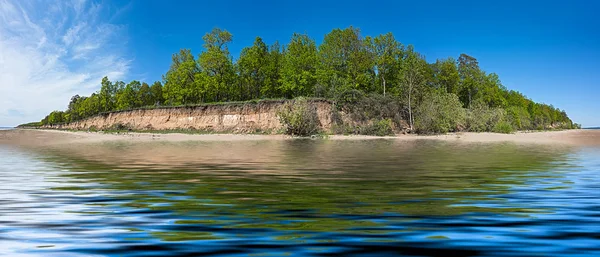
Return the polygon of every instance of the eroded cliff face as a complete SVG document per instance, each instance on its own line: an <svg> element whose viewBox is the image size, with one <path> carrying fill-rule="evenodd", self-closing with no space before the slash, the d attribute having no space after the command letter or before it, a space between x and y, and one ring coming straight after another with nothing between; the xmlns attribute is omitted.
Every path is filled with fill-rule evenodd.
<svg viewBox="0 0 600 257"><path fill-rule="evenodd" d="M248 133L257 132L276 133L284 129L277 114L278 110L284 105L286 101L264 101L256 103L233 103L218 105L212 105L188 107L170 107L151 109L143 109L108 113L102 114L79 121L61 125L54 125L46 128L87 130L91 129L104 130L119 128L124 128L134 130L169 130L188 129L229 133ZM316 108L320 123L323 130L330 130L332 123L332 106L329 101L310 101Z"/></svg>

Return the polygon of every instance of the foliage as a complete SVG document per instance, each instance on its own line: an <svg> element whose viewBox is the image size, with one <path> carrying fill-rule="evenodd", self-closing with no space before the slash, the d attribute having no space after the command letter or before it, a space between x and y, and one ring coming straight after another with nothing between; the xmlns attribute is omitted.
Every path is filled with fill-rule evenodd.
<svg viewBox="0 0 600 257"><path fill-rule="evenodd" d="M400 101L396 98L392 96L384 96L380 94L365 94L361 91L357 90L351 90L339 94L339 96L335 99L339 109L350 115L353 120L365 122L378 119L388 119L399 122L402 119L401 114L403 110L403 107Z"/></svg>
<svg viewBox="0 0 600 257"><path fill-rule="evenodd" d="M281 70L281 90L284 96L288 97L307 96L313 94L316 83L317 83L316 72L318 61L316 42L306 35L295 33L283 54L283 58Z"/></svg>
<svg viewBox="0 0 600 257"><path fill-rule="evenodd" d="M458 131L464 126L465 122L466 110L462 108L462 104L457 95L441 91L443 92L434 92L427 97L427 101L425 101L417 107L415 113L417 117L415 121L415 128L420 133L445 133L453 131Z"/></svg>
<svg viewBox="0 0 600 257"><path fill-rule="evenodd" d="M403 99L406 99L408 110L408 121L412 131L414 128L413 108L416 106L415 101L417 98L417 93L423 91L422 88L427 84L427 63L421 55L414 51L413 45L409 45L406 52L404 60L402 62L400 70L401 83L402 87L401 90Z"/></svg>
<svg viewBox="0 0 600 257"><path fill-rule="evenodd" d="M258 36L252 45L243 49L235 62L227 46L233 41L233 35L228 31L216 28L203 36L203 49L196 58L190 49L182 49L173 55L169 69L162 77L162 81L154 82L150 87L147 83L136 81L111 81L105 76L101 81L99 90L89 96L74 95L70 100L67 110L52 112L42 120L41 124L57 124L80 120L100 113L158 106L176 106L270 98L323 97L333 100L337 107L366 124L373 124L389 118L396 128L405 123L423 133L439 133L464 129L471 131L507 131L506 123L517 130L577 128L565 112L551 105L535 102L516 91L505 89L497 74L481 70L477 58L463 53L457 59L449 58L430 63L410 45L406 47L395 39L393 34L388 33L372 37L363 37L358 28L349 27L344 29L335 29L326 35L319 46L308 35L295 33L288 44L282 46L276 41L270 46Z"/></svg>
<svg viewBox="0 0 600 257"><path fill-rule="evenodd" d="M506 122L506 114L505 110L498 108L491 108L483 103L482 101L474 102L472 108L468 110L467 121L467 127L469 131L476 132L494 131L497 124L502 122Z"/></svg>
<svg viewBox="0 0 600 257"><path fill-rule="evenodd" d="M387 136L394 135L394 129L393 123L391 119L382 119L376 121L369 125L361 128L360 129L359 133L363 135Z"/></svg>
<svg viewBox="0 0 600 257"><path fill-rule="evenodd" d="M514 130L512 124L506 121L499 121L494 127L493 132L502 133L508 134L513 132Z"/></svg>
<svg viewBox="0 0 600 257"><path fill-rule="evenodd" d="M297 136L310 136L319 133L320 123L317 113L316 107L305 98L301 97L285 104L277 114L280 118L280 122L284 125L286 134Z"/></svg>
<svg viewBox="0 0 600 257"><path fill-rule="evenodd" d="M41 127L43 125L42 122L28 122L30 123L21 124L16 127L18 128L34 128Z"/></svg>

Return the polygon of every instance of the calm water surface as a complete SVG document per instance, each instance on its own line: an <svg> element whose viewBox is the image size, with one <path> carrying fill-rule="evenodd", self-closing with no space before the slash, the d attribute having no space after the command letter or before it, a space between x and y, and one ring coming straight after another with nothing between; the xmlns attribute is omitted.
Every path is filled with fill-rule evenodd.
<svg viewBox="0 0 600 257"><path fill-rule="evenodd" d="M586 147L531 146L511 144L464 144L428 141L405 142L388 140L350 141L306 140L279 141L147 143L118 142L37 149L0 145L0 256L196 256L201 255L246 256L370 256L393 255L416 256L600 256L600 148Z"/></svg>

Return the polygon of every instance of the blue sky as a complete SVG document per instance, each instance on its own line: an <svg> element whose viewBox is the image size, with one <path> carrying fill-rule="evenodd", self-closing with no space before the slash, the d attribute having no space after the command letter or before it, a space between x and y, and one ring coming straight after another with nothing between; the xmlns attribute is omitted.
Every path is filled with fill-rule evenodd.
<svg viewBox="0 0 600 257"><path fill-rule="evenodd" d="M101 77L108 75L111 80L141 80L151 82L160 79L169 67L171 55L181 48L189 48L197 55L202 49L202 35L215 27L226 29L235 36L230 48L235 58L243 47L251 45L256 36L260 36L268 43L287 43L293 32L307 33L318 42L333 28L343 28L351 25L361 29L363 35L375 35L391 31L403 44L411 44L431 62L438 58L457 57L463 52L476 57L485 71L498 73L505 87L518 90L534 100L549 103L566 110L573 120L587 126L600 126L600 40L600 19L595 16L600 7L599 1L429 1L162 1L143 0L123 1L32 1L0 0L0 125L12 125L40 119L51 110L65 108L71 96L75 94L87 95L98 89Z"/></svg>

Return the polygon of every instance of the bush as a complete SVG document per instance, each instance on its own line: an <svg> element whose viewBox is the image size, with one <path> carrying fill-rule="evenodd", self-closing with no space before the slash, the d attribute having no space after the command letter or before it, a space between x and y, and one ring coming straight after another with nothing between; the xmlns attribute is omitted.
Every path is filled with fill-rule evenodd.
<svg viewBox="0 0 600 257"><path fill-rule="evenodd" d="M397 121L401 120L402 106L398 100L390 96L384 96L380 94L369 94L367 95L360 91L356 90L350 90L340 94L336 99L336 102L341 110L350 115L352 119L356 121L367 122L373 120L390 119L393 121Z"/></svg>
<svg viewBox="0 0 600 257"><path fill-rule="evenodd" d="M393 123L391 119L383 119L374 122L369 125L359 128L359 134L364 135L385 136L394 135Z"/></svg>
<svg viewBox="0 0 600 257"><path fill-rule="evenodd" d="M522 107L512 106L506 109L507 111L507 115L513 126L515 128L519 130L527 129L531 128L531 118L529 113L526 108Z"/></svg>
<svg viewBox="0 0 600 257"><path fill-rule="evenodd" d="M456 95L442 92L433 92L427 101L423 101L415 110L415 129L420 133L446 133L452 131L459 131L465 122L465 110L462 106L462 104Z"/></svg>
<svg viewBox="0 0 600 257"><path fill-rule="evenodd" d="M486 103L480 102L474 103L472 108L468 110L467 121L468 130L474 132L485 132L494 131L496 124L502 121L506 121L506 113L503 109L497 108L489 108Z"/></svg>
<svg viewBox="0 0 600 257"><path fill-rule="evenodd" d="M513 126L508 122L506 121L501 121L497 123L496 124L494 127L493 132L499 133L503 133L508 134L513 132L514 130Z"/></svg>
<svg viewBox="0 0 600 257"><path fill-rule="evenodd" d="M300 97L285 104L277 113L282 124L284 125L286 134L298 136L308 136L318 134L320 130L320 122L317 113L316 107L309 102L306 98Z"/></svg>

